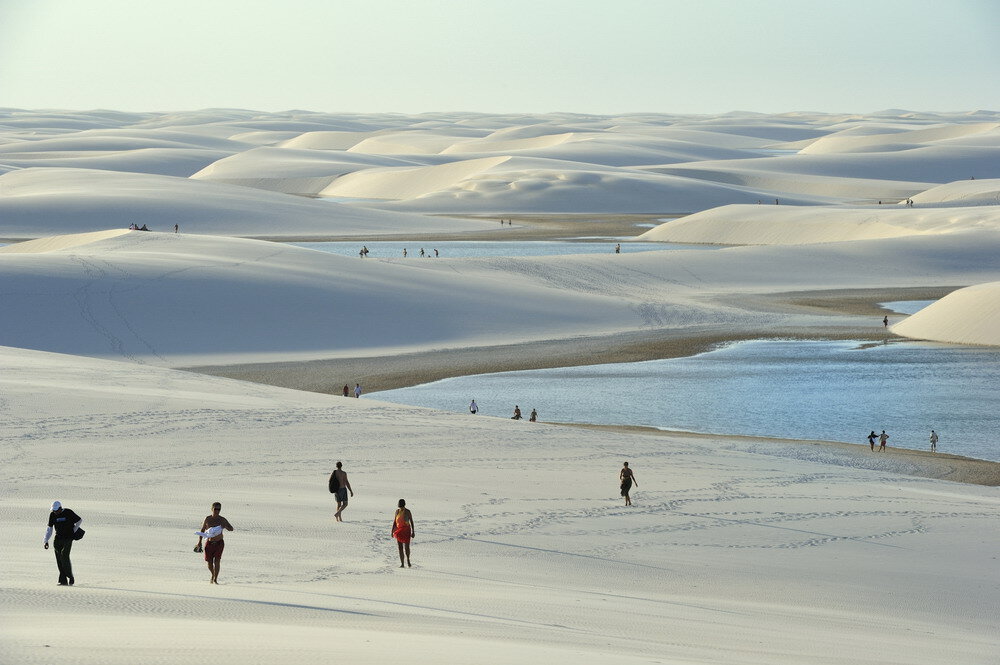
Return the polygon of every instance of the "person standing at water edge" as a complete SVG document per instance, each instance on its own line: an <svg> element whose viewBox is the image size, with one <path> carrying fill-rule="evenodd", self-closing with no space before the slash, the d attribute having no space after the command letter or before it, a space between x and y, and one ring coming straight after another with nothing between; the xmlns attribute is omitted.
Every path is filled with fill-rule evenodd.
<svg viewBox="0 0 1000 665"><path fill-rule="evenodd" d="M329 482L329 486L330 492L335 494L337 505L337 510L335 514L335 520L342 523L341 514L348 504L348 491L350 491L350 496L353 497L353 489L352 489L346 473L342 469L342 462L338 461L336 464L336 468L331 475Z"/></svg>
<svg viewBox="0 0 1000 665"><path fill-rule="evenodd" d="M880 445L879 448L879 452L884 451L886 447L886 443L889 436L883 429L879 437L879 441Z"/></svg>
<svg viewBox="0 0 1000 665"><path fill-rule="evenodd" d="M48 524L43 543L45 549L49 549L49 542L54 530L55 536L53 547L59 573L58 586L74 585L75 581L73 574L70 556L72 545L75 540L74 536L79 529L83 519L73 511L63 507L60 501L55 501L52 505L48 520Z"/></svg>
<svg viewBox="0 0 1000 665"><path fill-rule="evenodd" d="M234 531L234 529L227 519L221 516L221 502L214 502L212 506L212 513L205 518L200 532L198 532L198 542L194 549L195 553L204 551L204 556L211 574L210 584L218 584L218 577L220 569L221 559L225 545L223 534L223 530ZM202 543L205 538L204 549Z"/></svg>
<svg viewBox="0 0 1000 665"><path fill-rule="evenodd" d="M623 467L620 473L620 479L621 483L620 488L621 492L621 496L625 498L625 506L631 506L632 504L629 493L633 483L634 483L637 488L638 484L633 471L629 468L629 464L627 461L623 463Z"/></svg>
<svg viewBox="0 0 1000 665"><path fill-rule="evenodd" d="M615 247L615 252L616 254L620 254L621 250L621 246L620 243L617 243Z"/></svg>
<svg viewBox="0 0 1000 665"><path fill-rule="evenodd" d="M869 435L868 434L868 439L870 446L871 450L873 451L875 450L875 446L874 446L877 436L874 431L871 431Z"/></svg>
<svg viewBox="0 0 1000 665"><path fill-rule="evenodd" d="M886 330L889 322L887 315L883 318L883 325Z"/></svg>
<svg viewBox="0 0 1000 665"><path fill-rule="evenodd" d="M360 385L361 384L356 384L354 391L354 396L355 398L359 398L362 393L362 389Z"/></svg>
<svg viewBox="0 0 1000 665"><path fill-rule="evenodd" d="M530 415L529 420L531 422L537 422L537 414L538 416L536 409L533 408Z"/></svg>
<svg viewBox="0 0 1000 665"><path fill-rule="evenodd" d="M936 453L937 445L939 438L935 431L931 429L930 440L930 451Z"/></svg>
<svg viewBox="0 0 1000 665"><path fill-rule="evenodd" d="M405 565L411 568L410 559L410 541L415 535L415 529L411 511L405 507L405 499L400 499L398 503L398 507L395 513L391 533L392 537L396 539L401 563L400 568L404 567L404 552L405 554Z"/></svg>
<svg viewBox="0 0 1000 665"><path fill-rule="evenodd" d="M475 399L473 399L469 405L469 409L470 413L474 415L478 413L478 406Z"/></svg>
<svg viewBox="0 0 1000 665"><path fill-rule="evenodd" d="M518 420L522 419L522 415L518 405L515 405L514 412L514 413L511 419Z"/></svg>
<svg viewBox="0 0 1000 665"><path fill-rule="evenodd" d="M349 387L346 383L343 387L343 396L345 397L349 397L350 393L350 391Z"/></svg>

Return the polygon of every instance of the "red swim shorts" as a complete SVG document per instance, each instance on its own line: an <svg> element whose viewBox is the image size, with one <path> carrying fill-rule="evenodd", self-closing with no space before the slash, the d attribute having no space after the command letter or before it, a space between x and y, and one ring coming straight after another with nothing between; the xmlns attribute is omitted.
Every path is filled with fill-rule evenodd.
<svg viewBox="0 0 1000 665"><path fill-rule="evenodd" d="M220 539L216 541L209 541L205 543L204 550L205 560L208 561L221 558L225 545L225 541Z"/></svg>

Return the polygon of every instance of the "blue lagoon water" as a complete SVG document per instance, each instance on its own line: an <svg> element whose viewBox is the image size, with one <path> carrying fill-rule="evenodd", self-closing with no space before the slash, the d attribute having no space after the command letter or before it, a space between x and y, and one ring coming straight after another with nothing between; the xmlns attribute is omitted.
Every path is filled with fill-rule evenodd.
<svg viewBox="0 0 1000 665"><path fill-rule="evenodd" d="M1000 462L1000 393L1000 350L903 342L881 342L760 340L733 344L691 357L632 363L499 373L454 378L409 388L372 393L375 399L463 412L474 397L482 414L509 417L517 403L526 417L534 407L543 421L639 425L686 431L865 443L868 432L886 430L890 437L888 446L927 450L930 429L940 433L939 451Z"/></svg>
<svg viewBox="0 0 1000 665"><path fill-rule="evenodd" d="M407 249L409 258L420 258L419 253L422 247L427 255L433 257L435 248L439 251L440 258L468 258L550 256L580 254L613 254L616 240L610 239L600 242L549 241L444 241L438 242L419 240L407 241L345 242L313 242L289 243L297 246L319 250L341 255L357 257L362 246L369 248L368 258L402 258L403 248ZM621 242L621 253L629 253L675 249L715 250L717 246L642 242Z"/></svg>

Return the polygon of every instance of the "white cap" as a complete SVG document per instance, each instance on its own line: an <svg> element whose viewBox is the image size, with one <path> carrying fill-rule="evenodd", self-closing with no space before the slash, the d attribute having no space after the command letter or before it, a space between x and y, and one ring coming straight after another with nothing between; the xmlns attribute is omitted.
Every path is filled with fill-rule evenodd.
<svg viewBox="0 0 1000 665"><path fill-rule="evenodd" d="M52 511L57 511L61 509L62 505L60 501L55 501L52 505Z"/></svg>

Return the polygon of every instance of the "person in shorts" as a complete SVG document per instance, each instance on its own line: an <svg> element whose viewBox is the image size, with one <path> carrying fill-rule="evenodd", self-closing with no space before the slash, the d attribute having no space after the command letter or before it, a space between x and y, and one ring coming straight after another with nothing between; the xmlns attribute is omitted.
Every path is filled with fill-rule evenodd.
<svg viewBox="0 0 1000 665"><path fill-rule="evenodd" d="M234 531L234 529L227 519L221 516L221 502L214 502L212 506L212 514L207 516L204 521L200 532L198 542L194 549L195 553L204 551L204 556L211 574L210 584L218 584L218 577L220 568L221 558L225 545L223 530Z"/></svg>
<svg viewBox="0 0 1000 665"><path fill-rule="evenodd" d="M329 483L331 493L335 494L337 505L337 510L335 514L336 521L341 522L343 521L341 517L343 510L348 506L348 491L353 498L353 490L351 486L346 473L342 469L342 462L338 461L336 464L336 468L331 475Z"/></svg>

